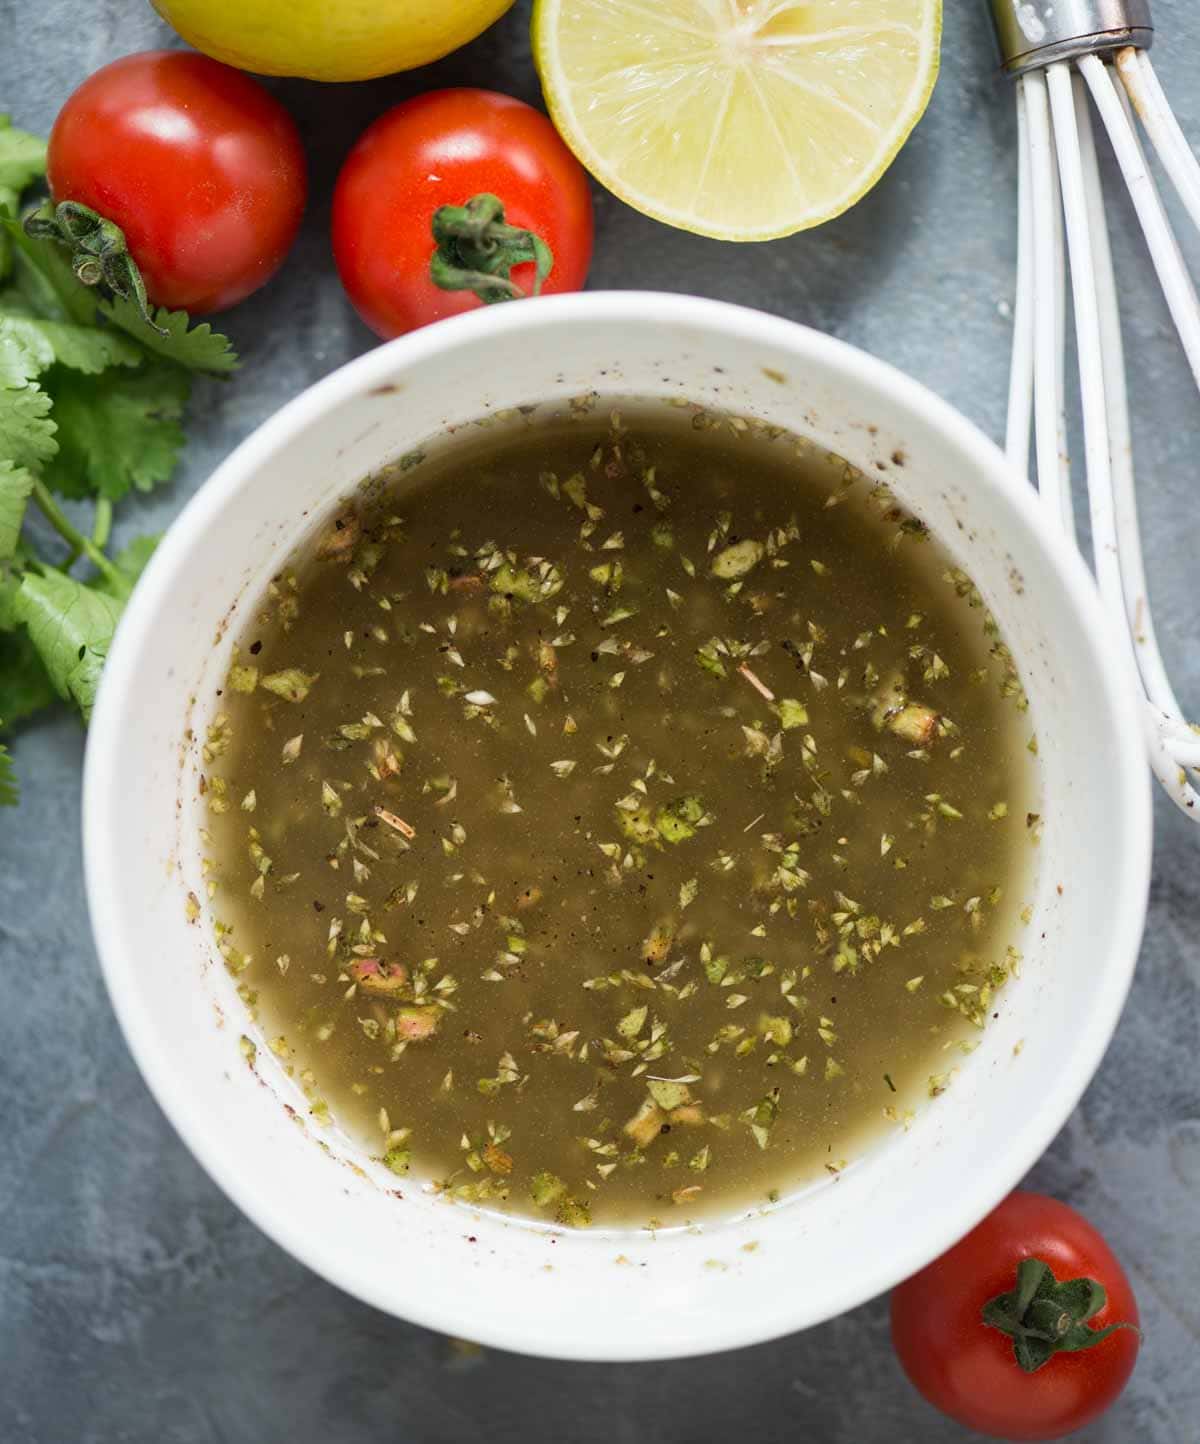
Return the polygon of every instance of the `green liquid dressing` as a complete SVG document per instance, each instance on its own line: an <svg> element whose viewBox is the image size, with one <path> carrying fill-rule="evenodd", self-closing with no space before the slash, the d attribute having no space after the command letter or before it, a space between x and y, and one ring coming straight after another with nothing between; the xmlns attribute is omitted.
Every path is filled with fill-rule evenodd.
<svg viewBox="0 0 1200 1444"><path fill-rule="evenodd" d="M471 431L370 481L276 579L244 633L205 747L209 861L218 946L266 1040L305 1093L313 1128L340 1128L399 1173L439 1185L450 1197L566 1224L673 1225L762 1203L839 1172L949 1085L1012 984L1038 826L1033 732L1013 663L969 580L880 483L785 433L714 413L631 404L612 416L584 404Z"/></svg>

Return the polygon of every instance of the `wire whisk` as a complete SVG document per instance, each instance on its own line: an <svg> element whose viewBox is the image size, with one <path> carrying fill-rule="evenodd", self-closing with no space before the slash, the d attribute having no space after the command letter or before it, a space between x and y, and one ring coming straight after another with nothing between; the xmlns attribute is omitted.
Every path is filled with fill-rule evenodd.
<svg viewBox="0 0 1200 1444"><path fill-rule="evenodd" d="M1150 608L1138 522L1126 372L1118 298L1092 120L1093 106L1111 143L1194 378L1200 388L1200 302L1150 168L1142 138L1144 133L1192 220L1200 229L1200 166L1167 101L1148 54L1154 35L1149 0L990 0L1005 67L1016 79L1019 148L1018 267L1006 446L1010 460L1029 475L1031 432L1036 483L1051 522L1074 539L1075 525L1066 434L1065 325L1068 264L1076 336L1085 461L1096 578L1119 645L1128 649L1144 689L1147 746L1153 772L1180 809L1200 822L1200 799L1191 777L1200 771L1200 730L1186 722L1163 663Z"/></svg>

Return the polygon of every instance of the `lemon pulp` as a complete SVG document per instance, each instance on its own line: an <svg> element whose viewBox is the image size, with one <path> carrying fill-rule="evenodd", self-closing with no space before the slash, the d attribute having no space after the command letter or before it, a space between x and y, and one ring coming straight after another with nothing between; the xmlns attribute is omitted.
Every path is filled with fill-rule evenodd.
<svg viewBox="0 0 1200 1444"><path fill-rule="evenodd" d="M886 170L926 108L938 71L942 0L537 0L533 22L534 52L548 105L562 136L596 178L630 204L664 222L709 236L733 240L759 240L792 233L831 219L859 200Z"/></svg>

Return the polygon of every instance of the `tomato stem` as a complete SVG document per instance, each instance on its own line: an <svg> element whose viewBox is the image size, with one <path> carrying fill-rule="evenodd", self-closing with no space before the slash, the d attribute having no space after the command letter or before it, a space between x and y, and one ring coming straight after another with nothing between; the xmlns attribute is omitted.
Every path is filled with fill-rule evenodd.
<svg viewBox="0 0 1200 1444"><path fill-rule="evenodd" d="M538 234L506 224L503 204L497 196L481 192L461 206L440 206L432 216L432 232L436 247L430 263L430 277L438 287L446 291L471 290L485 305L525 297L526 292L510 278L512 267L532 262L536 267L532 295L538 295L554 264L551 249Z"/></svg>
<svg viewBox="0 0 1200 1444"><path fill-rule="evenodd" d="M31 239L51 241L65 247L69 252L73 273L80 282L89 287L104 286L115 296L133 303L147 327L164 336L170 334L155 323L141 272L129 252L123 230L89 207L68 200L57 204L48 201L25 219L24 230Z"/></svg>
<svg viewBox="0 0 1200 1444"><path fill-rule="evenodd" d="M1096 1330L1087 1323L1107 1304L1106 1289L1094 1279L1080 1278L1057 1281L1048 1263L1030 1256L1019 1263L1015 1289L990 1299L982 1308L983 1322L1012 1338L1015 1359L1025 1373L1034 1373L1059 1352L1076 1352L1092 1348L1118 1330L1127 1328L1139 1332L1134 1325L1121 1322Z"/></svg>

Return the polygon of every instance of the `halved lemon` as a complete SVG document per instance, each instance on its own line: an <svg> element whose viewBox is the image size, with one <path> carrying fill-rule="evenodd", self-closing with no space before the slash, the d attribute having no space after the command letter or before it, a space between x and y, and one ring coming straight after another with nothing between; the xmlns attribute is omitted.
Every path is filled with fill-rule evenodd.
<svg viewBox="0 0 1200 1444"><path fill-rule="evenodd" d="M533 21L534 53L550 113L565 140L599 181L635 208L674 226L716 238L743 241L771 239L817 225L847 210L880 179L926 108L938 72L942 0L537 0Z"/></svg>

